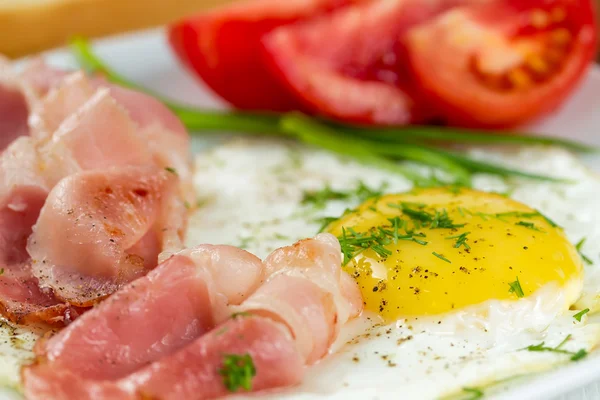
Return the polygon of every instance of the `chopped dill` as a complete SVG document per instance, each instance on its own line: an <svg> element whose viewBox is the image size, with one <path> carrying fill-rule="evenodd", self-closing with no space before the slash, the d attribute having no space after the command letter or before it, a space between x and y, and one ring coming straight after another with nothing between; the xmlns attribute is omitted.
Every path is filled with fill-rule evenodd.
<svg viewBox="0 0 600 400"><path fill-rule="evenodd" d="M564 354L571 355L570 360L573 361L577 361L587 356L588 352L584 349L581 349L576 352L574 352L562 349L562 347L567 341L571 339L571 335L569 333L565 338L560 344L555 347L551 347L545 346L545 342L542 342L536 345L531 345L523 349L531 352L551 352Z"/></svg>
<svg viewBox="0 0 600 400"><path fill-rule="evenodd" d="M428 245L426 241L419 239L425 237L425 234L416 232L407 229L406 222L398 217L388 219L390 225L386 225L372 228L366 233L357 232L352 228L342 227L342 235L338 237L344 258L343 265L345 265L362 252L369 249L375 252L380 258L385 259L393 253L385 247L393 243L396 244L399 240L412 241L421 245Z"/></svg>
<svg viewBox="0 0 600 400"><path fill-rule="evenodd" d="M423 226L427 226L431 229L437 229L435 228L446 229L459 228L464 226L466 224L455 224L444 208L442 211L436 210L432 213L424 210L426 205L421 203L408 203L404 202L399 204L389 203L388 206L392 208L397 208L402 210L403 214L410 218L418 230L421 226L421 223L424 223Z"/></svg>

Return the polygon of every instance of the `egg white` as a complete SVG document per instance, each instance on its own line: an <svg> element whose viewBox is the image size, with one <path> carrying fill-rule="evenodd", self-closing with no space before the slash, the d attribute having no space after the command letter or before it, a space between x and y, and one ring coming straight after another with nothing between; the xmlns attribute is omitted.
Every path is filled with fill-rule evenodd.
<svg viewBox="0 0 600 400"><path fill-rule="evenodd" d="M491 301L438 318L415 319L385 326L377 316L366 314L344 328L331 356L309 370L303 385L272 397L296 399L328 397L348 399L386 398L392 396L407 398L434 398L461 393L462 387L481 386L548 369L570 361L565 354L519 351L524 347L544 341L549 347L558 344L570 333L571 338L565 346L567 350L594 349L600 341L600 325L587 322L587 315L579 323L571 317L576 311L559 314L564 307L560 300L582 289L574 282L561 287L549 285L519 302ZM319 190L328 185L335 190L352 191L361 181L372 189L385 188L386 193L402 192L411 189L412 184L401 176L339 158L326 152L283 141L255 139L237 139L197 154L194 178L199 207L190 220L187 235L187 246L203 243L235 244L263 257L273 250L302 238L314 236L321 226L323 217L338 216L361 202L358 198L328 202L321 208L302 202L305 192ZM560 184L478 175L474 180L475 189L508 193L511 197L539 210L563 227L570 240L576 242L585 236L587 240L582 250L594 263L586 267L583 294L576 307L600 309L600 246L600 210L600 178L590 171L571 153L551 147L532 147L519 149L470 149L470 155L524 170L554 175L574 180L574 184ZM18 387L19 367L32 358L31 350L37 334L0 325L0 386Z"/></svg>

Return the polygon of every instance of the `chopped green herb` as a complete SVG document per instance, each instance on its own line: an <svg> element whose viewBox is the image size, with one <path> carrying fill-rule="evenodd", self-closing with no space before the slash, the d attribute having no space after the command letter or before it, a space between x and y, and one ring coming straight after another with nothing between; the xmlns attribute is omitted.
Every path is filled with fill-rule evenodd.
<svg viewBox="0 0 600 400"><path fill-rule="evenodd" d="M541 229L537 228L534 223L530 222L523 221L519 221L514 225L523 226L529 229L541 232Z"/></svg>
<svg viewBox="0 0 600 400"><path fill-rule="evenodd" d="M427 205L419 203L409 203L403 202L399 204L389 203L388 206L392 208L397 208L402 210L403 214L409 217L415 224L417 230L421 225L421 223L428 223L428 225L422 225L427 226L431 229L450 229L463 227L466 224L455 224L451 218L448 215L447 211L444 209L440 211L436 210L432 213L422 209Z"/></svg>
<svg viewBox="0 0 600 400"><path fill-rule="evenodd" d="M253 242L254 238L250 237L241 237L239 238L240 242L239 244L240 245L236 246L242 249L247 249L249 245Z"/></svg>
<svg viewBox="0 0 600 400"><path fill-rule="evenodd" d="M189 210L190 208L191 210L191 205L188 201L184 201L184 207Z"/></svg>
<svg viewBox="0 0 600 400"><path fill-rule="evenodd" d="M208 204L210 200L211 199L205 198L198 198L195 205L197 207L195 208L200 208Z"/></svg>
<svg viewBox="0 0 600 400"><path fill-rule="evenodd" d="M471 232L466 232L459 235L450 236L445 239L456 239L455 243L454 248L460 248L460 246L464 246L468 251L471 247L466 243L467 237L470 233Z"/></svg>
<svg viewBox="0 0 600 400"><path fill-rule="evenodd" d="M542 213L538 210L535 211L540 215L543 219L545 219L547 223L548 223L553 227L559 227L559 228L561 227L557 224L551 219Z"/></svg>
<svg viewBox="0 0 600 400"><path fill-rule="evenodd" d="M386 182L383 183L379 189L373 189L369 187L362 181L358 181L356 189L345 191L332 190L330 186L328 185L319 190L313 191L304 191L301 203L304 205L312 205L316 209L323 209L329 201L356 199L362 203L368 199L381 196L387 186Z"/></svg>
<svg viewBox="0 0 600 400"><path fill-rule="evenodd" d="M514 293L516 294L518 298L520 298L524 297L524 293L518 278L517 276L516 281L509 283L510 289L509 288L509 293Z"/></svg>
<svg viewBox="0 0 600 400"><path fill-rule="evenodd" d="M389 184L384 181L378 189L373 189L369 187L361 180L358 181L358 186L355 192L355 195L361 203L369 199L381 197L383 195Z"/></svg>
<svg viewBox="0 0 600 400"><path fill-rule="evenodd" d="M317 191L304 191L302 200L301 204L305 205L310 204L319 209L325 208L327 202L334 200L342 200L349 199L352 195L348 192L344 192L340 191L332 190L330 186L326 185L325 187Z"/></svg>
<svg viewBox="0 0 600 400"><path fill-rule="evenodd" d="M581 349L576 352L574 352L562 349L562 347L571 337L570 333L560 344L555 347L549 347L545 346L545 342L542 342L536 345L531 345L521 350L525 350L533 352L551 352L564 354L571 355L570 360L575 361L581 360L583 358L588 354L585 349Z"/></svg>
<svg viewBox="0 0 600 400"><path fill-rule="evenodd" d="M581 257L588 265L592 265L594 263L593 262L589 257L585 256L582 252L582 248L585 243L587 238L583 237L576 245L576 249Z"/></svg>
<svg viewBox="0 0 600 400"><path fill-rule="evenodd" d="M560 227L553 221L537 210L533 212L519 212L519 211L491 214L479 212L475 213L468 210L463 210L467 213L472 216L478 216L484 220L488 220L488 218L495 218L501 221L506 222L510 222L505 219L506 217L527 218L542 218L549 224L553 227ZM534 223L526 221L520 221L515 224L520 225L534 230L541 231L541 229L537 228Z"/></svg>
<svg viewBox="0 0 600 400"><path fill-rule="evenodd" d="M588 353L587 352L585 349L579 349L575 354L574 353L570 359L572 361L577 361L582 359L586 357Z"/></svg>
<svg viewBox="0 0 600 400"><path fill-rule="evenodd" d="M588 308L585 309L579 312L574 315L573 314L573 318L579 322L581 322L582 317L590 311L590 309Z"/></svg>
<svg viewBox="0 0 600 400"><path fill-rule="evenodd" d="M456 195L461 193L461 191L464 187L458 184L453 184L448 187L448 191L451 193Z"/></svg>
<svg viewBox="0 0 600 400"><path fill-rule="evenodd" d="M247 317L252 315L248 312L235 312L237 313L232 313L231 316L232 319L235 319L239 317Z"/></svg>
<svg viewBox="0 0 600 400"><path fill-rule="evenodd" d="M475 400L480 399L484 396L484 392L480 389L475 387L465 387L462 389L464 393L469 395L469 396L462 399L463 400Z"/></svg>
<svg viewBox="0 0 600 400"><path fill-rule="evenodd" d="M338 237L344 257L343 265L345 265L362 252L368 249L373 250L379 257L385 259L393 253L385 247L392 243L396 243L400 240L412 241L425 246L427 242L417 238L426 236L424 234L406 230L405 222L397 217L388 219L390 226L380 226L372 229L366 233L360 233L351 228L342 227L342 235ZM404 232L400 232L402 228Z"/></svg>
<svg viewBox="0 0 600 400"><path fill-rule="evenodd" d="M165 167L165 169L166 171L176 175L178 175L177 170L175 168L171 167Z"/></svg>
<svg viewBox="0 0 600 400"><path fill-rule="evenodd" d="M451 261L443 256L443 255L440 254L435 252L432 252L433 255L442 260L446 262L451 263Z"/></svg>
<svg viewBox="0 0 600 400"><path fill-rule="evenodd" d="M252 380L256 374L256 369L250 354L247 353L243 355L229 354L224 354L223 366L218 371L223 378L223 383L230 392L236 392L241 388L247 391L252 390Z"/></svg>
<svg viewBox="0 0 600 400"><path fill-rule="evenodd" d="M218 330L215 334L217 336L219 336L223 334L228 331L228 327L222 327L222 328Z"/></svg>
<svg viewBox="0 0 600 400"><path fill-rule="evenodd" d="M4 274L4 268L0 268L0 276Z"/></svg>
<svg viewBox="0 0 600 400"><path fill-rule="evenodd" d="M285 235L278 233L276 233L273 235L274 239L281 240L289 240L289 237Z"/></svg>
<svg viewBox="0 0 600 400"><path fill-rule="evenodd" d="M318 231L318 233L322 233L325 229L329 225L333 222L339 219L338 217L325 217L317 219L317 222L321 222L321 225Z"/></svg>

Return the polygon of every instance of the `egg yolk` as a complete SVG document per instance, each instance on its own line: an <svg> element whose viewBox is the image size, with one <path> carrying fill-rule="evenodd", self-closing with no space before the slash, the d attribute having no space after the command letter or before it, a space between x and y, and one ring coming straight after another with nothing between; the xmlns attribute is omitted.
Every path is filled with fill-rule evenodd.
<svg viewBox="0 0 600 400"><path fill-rule="evenodd" d="M409 193L388 195L368 200L355 210L347 213L326 229L339 238L344 256L344 269L354 277L359 284L367 309L376 312L389 321L408 316L435 315L481 303L491 299L514 300L527 296L549 283L556 283L561 286L574 279L582 280L582 262L574 246L568 241L561 228L535 210L523 204L500 195L465 189L436 188L415 190Z"/></svg>

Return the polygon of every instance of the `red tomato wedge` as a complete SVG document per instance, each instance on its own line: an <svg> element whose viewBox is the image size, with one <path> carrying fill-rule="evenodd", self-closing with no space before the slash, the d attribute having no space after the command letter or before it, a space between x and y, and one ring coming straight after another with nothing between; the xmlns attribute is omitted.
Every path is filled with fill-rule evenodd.
<svg viewBox="0 0 600 400"><path fill-rule="evenodd" d="M465 126L490 127L508 127L528 121L553 110L560 105L578 82L594 57L597 39L594 8L591 0L506 0L489 2L478 6L456 8L434 18L407 33L406 40L410 64L419 87L434 107L440 111L451 124Z"/></svg>
<svg viewBox="0 0 600 400"><path fill-rule="evenodd" d="M434 0L430 1L414 0L371 0L339 9L329 15L322 15L300 23L281 27L266 35L263 40L272 68L310 110L340 120L372 124L403 124L423 120L432 116L433 110L418 100L418 89L413 86L406 69L406 58L399 40L406 31L448 8L466 2L458 0Z"/></svg>
<svg viewBox="0 0 600 400"><path fill-rule="evenodd" d="M527 122L557 108L575 88L593 58L597 40L593 0L251 0L210 12L175 25L170 30L170 40L178 56L199 75L210 88L228 102L241 109L281 111L298 110L346 122L366 124L399 125L442 120L460 126L503 128Z"/></svg>
<svg viewBox="0 0 600 400"><path fill-rule="evenodd" d="M345 4L351 0L254 0L215 10L184 21L171 27L169 31L169 40L177 55L185 64L193 69L214 92L237 108L244 109L286 111L302 108L301 103L265 68L260 40L264 34L282 25L290 24L313 15L326 12Z"/></svg>
<svg viewBox="0 0 600 400"><path fill-rule="evenodd" d="M395 2L379 2L345 8L329 16L318 17L307 22L277 29L265 37L263 41L274 71L304 103L311 111L321 113L337 119L359 122L388 123L404 124L413 120L415 104L412 97L406 91L405 75L401 73L402 64L396 55L389 51L399 28L396 22L402 10Z"/></svg>

